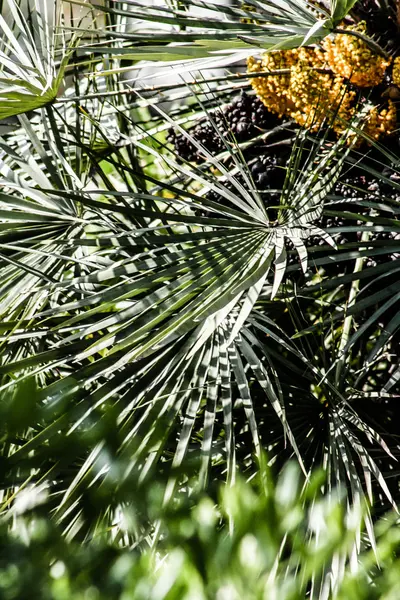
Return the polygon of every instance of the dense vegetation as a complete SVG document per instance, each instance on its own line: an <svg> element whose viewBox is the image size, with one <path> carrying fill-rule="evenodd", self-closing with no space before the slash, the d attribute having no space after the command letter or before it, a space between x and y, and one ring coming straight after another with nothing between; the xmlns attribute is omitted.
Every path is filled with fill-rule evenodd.
<svg viewBox="0 0 400 600"><path fill-rule="evenodd" d="M86 3L5 0L0 6L0 353L1 511L0 598L160 598L394 599L398 597L398 462L400 290L400 150L398 102L400 97L400 19L397 1L232 0L228 2L181 0Z"/></svg>

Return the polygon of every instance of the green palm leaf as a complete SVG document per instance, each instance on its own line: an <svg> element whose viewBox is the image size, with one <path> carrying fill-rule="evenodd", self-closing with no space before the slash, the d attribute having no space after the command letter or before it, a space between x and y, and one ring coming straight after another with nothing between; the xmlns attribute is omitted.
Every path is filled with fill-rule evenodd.
<svg viewBox="0 0 400 600"><path fill-rule="evenodd" d="M60 89L71 50L57 44L54 26L55 12L55 4L48 6L40 0L36 0L32 8L28 2L28 15L24 15L15 0L7 0L7 4L14 23L13 29L0 14L0 30L2 42L0 46L0 119L5 119L12 116L34 110L47 105L55 100ZM61 55L61 59L57 61L55 57L56 51Z"/></svg>

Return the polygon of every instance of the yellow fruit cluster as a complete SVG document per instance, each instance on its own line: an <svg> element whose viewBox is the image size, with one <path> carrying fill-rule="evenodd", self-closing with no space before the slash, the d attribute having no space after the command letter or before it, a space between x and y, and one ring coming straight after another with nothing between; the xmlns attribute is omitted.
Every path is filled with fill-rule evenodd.
<svg viewBox="0 0 400 600"><path fill-rule="evenodd" d="M400 86L400 57L398 57L394 59L393 65L392 76L392 80L395 85Z"/></svg>
<svg viewBox="0 0 400 600"><path fill-rule="evenodd" d="M255 74L262 71L273 73L269 75L251 77L251 84L257 95L271 112L277 113L280 117L287 115L294 119L297 123L315 131L326 118L333 117L333 129L340 135L346 128L346 124L355 114L354 101L357 93L346 86L345 79L360 87L373 86L381 82L390 61L372 52L362 39L346 34L338 34L335 38L324 40L323 49L302 47L298 49L277 51L264 53L259 61L252 57L248 58L248 73ZM387 107L379 112L377 107L373 107L361 127L368 135L376 140L391 133L396 127L396 107L390 99ZM400 86L400 58L394 61L392 81ZM346 28L365 33L365 22ZM282 73L275 72L282 69Z"/></svg>
<svg viewBox="0 0 400 600"><path fill-rule="evenodd" d="M251 80L252 87L265 105L270 111L276 113L281 117L286 114L291 114L291 111L295 108L293 103L289 98L290 72L290 68L296 64L298 54L298 50L285 50L269 53L263 53L261 60L257 60L253 57L249 57L247 64L249 74L266 71L274 72L278 70L287 70L288 72L284 74L258 77L253 77Z"/></svg>
<svg viewBox="0 0 400 600"><path fill-rule="evenodd" d="M377 140L382 137L392 132L396 129L397 113L395 104L390 100L388 100L388 107L380 111L375 105L369 113L365 125L362 127L363 131L371 137Z"/></svg>
<svg viewBox="0 0 400 600"><path fill-rule="evenodd" d="M268 109L280 116L288 115L301 125L317 129L329 113L335 112L344 120L348 120L350 113L350 106L356 94L345 89L342 77L336 76L330 72L325 72L326 63L324 54L321 50L313 48L302 48L295 50L287 50L268 53L264 54L259 62L252 57L248 61L248 72L253 73L264 71L274 71L284 69L288 73L259 77L254 77L251 81L252 87ZM338 130L342 127L340 118L335 125Z"/></svg>
<svg viewBox="0 0 400 600"><path fill-rule="evenodd" d="M370 110L363 123L358 127L367 135L375 140L377 140L390 134L396 129L397 113L395 104L389 98L387 107L378 112L378 106L373 106ZM356 132L352 132L348 137L348 142L353 141L357 134ZM363 140L361 135L355 144L357 148Z"/></svg>
<svg viewBox="0 0 400 600"><path fill-rule="evenodd" d="M339 133L343 128L343 121L347 121L351 115L351 104L355 97L355 92L347 90L343 78L324 71L326 66L324 53L319 49L300 48L297 62L291 69L289 92L289 97L296 106L296 110L292 111L291 116L300 124L316 130L327 117L335 115L340 118L334 120L334 128Z"/></svg>
<svg viewBox="0 0 400 600"><path fill-rule="evenodd" d="M352 83L359 87L371 87L379 84L382 80L385 72L391 61L373 52L363 40L348 34L338 34L332 38L329 37L324 40L323 46L326 52L326 59L329 66L333 72L347 79ZM366 23L362 21L356 25L345 27L346 30L358 32L364 34L366 33Z"/></svg>

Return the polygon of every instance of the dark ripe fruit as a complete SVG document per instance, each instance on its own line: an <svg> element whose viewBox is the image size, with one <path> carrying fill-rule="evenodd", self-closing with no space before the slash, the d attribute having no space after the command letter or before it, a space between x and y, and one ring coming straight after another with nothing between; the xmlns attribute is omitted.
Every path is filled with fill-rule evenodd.
<svg viewBox="0 0 400 600"><path fill-rule="evenodd" d="M235 132L240 136L242 137L243 136L247 133L249 128L249 124L245 121L240 121L234 128Z"/></svg>
<svg viewBox="0 0 400 600"><path fill-rule="evenodd" d="M339 247L339 254L347 251L356 250L362 237L362 232L356 230L367 223L357 218L359 214L364 216L375 215L381 217L396 218L392 212L385 212L381 204L388 200L398 199L400 194L392 185L360 169L352 169L352 171L341 178L325 201L324 214L317 224L331 235ZM400 235L389 232L375 232L371 231L369 235L370 245L363 243L362 249L369 249L370 254L364 261L363 268L368 268L400 259L400 254L395 246L400 250ZM321 268L325 271L325 275L330 277L351 272L354 268L354 259L350 258L343 261L328 260ZM315 259L332 256L332 250L327 247L325 251L315 251ZM354 231L335 232L331 229L341 227L353 227ZM396 178L388 168L384 175L389 179ZM327 216L326 211L341 213L346 212L349 216L341 214ZM316 246L315 240L310 238L307 242L306 246ZM344 244L353 245L341 249ZM383 251L386 246L388 251Z"/></svg>
<svg viewBox="0 0 400 600"><path fill-rule="evenodd" d="M272 177L271 178L271 174L270 170L260 174L257 180L257 182L260 188L266 188L270 184Z"/></svg>
<svg viewBox="0 0 400 600"><path fill-rule="evenodd" d="M252 154L258 153L257 161L251 163L250 170L257 188L262 193L269 189L281 189L285 180L286 170L284 167L290 155L290 147L282 145L273 148L263 147L256 147L252 149ZM265 199L266 204L271 204L271 202ZM276 200L272 203L276 205Z"/></svg>
<svg viewBox="0 0 400 600"><path fill-rule="evenodd" d="M250 170L253 176L256 176L264 172L265 170L265 165L260 161L258 161L252 165Z"/></svg>
<svg viewBox="0 0 400 600"><path fill-rule="evenodd" d="M251 96L244 93L234 99L232 103L222 109L217 109L211 112L210 116L215 125L214 127L210 118L206 118L188 130L191 136L203 145L210 153L214 155L226 149L223 138L232 143L235 137L237 142L250 140L264 131L274 128L279 122L277 117L269 112L257 96ZM166 140L173 145L178 156L183 160L200 163L204 158L191 142L182 134L171 129Z"/></svg>
<svg viewBox="0 0 400 600"><path fill-rule="evenodd" d="M399 260L400 256L400 234L389 232L371 232L369 239L372 242L371 247L371 255L366 259L365 264L366 267L372 267L389 262ZM379 254L374 253L374 249L386 250L384 251L386 252ZM374 242L379 242L375 244Z"/></svg>

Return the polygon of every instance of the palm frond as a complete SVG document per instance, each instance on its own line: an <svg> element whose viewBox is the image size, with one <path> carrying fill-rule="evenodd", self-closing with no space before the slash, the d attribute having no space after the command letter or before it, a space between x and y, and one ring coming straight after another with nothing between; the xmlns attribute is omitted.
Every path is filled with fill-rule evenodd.
<svg viewBox="0 0 400 600"><path fill-rule="evenodd" d="M55 18L60 16L60 11L56 9L56 3L47 3L40 0L35 0L33 7L28 3L28 14L24 15L19 6L14 0L7 0L6 4L12 18L13 24L7 22L4 17L0 14L0 30L1 34L0 57L1 66L0 75L0 119L5 119L12 116L34 110L47 105L55 100L60 90L65 71L72 48L75 42L70 40L68 46L62 41L62 37L57 36Z"/></svg>

